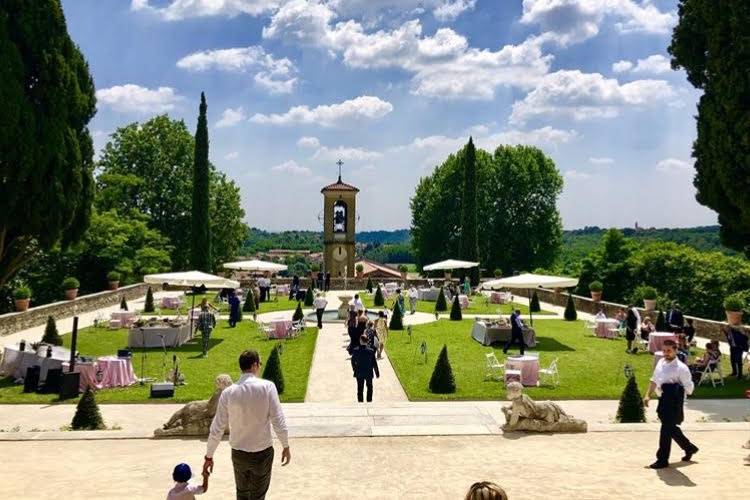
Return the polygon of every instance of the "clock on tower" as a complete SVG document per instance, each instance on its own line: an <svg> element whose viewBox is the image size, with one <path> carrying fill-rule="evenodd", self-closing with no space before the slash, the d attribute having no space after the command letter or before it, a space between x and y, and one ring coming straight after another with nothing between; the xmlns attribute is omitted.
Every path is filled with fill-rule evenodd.
<svg viewBox="0 0 750 500"><path fill-rule="evenodd" d="M324 197L324 209L323 213L324 229L324 257L325 269L334 277L354 277L356 196L359 191L356 187L342 182L340 170L337 182L324 187L321 191ZM338 161L339 169L342 163Z"/></svg>

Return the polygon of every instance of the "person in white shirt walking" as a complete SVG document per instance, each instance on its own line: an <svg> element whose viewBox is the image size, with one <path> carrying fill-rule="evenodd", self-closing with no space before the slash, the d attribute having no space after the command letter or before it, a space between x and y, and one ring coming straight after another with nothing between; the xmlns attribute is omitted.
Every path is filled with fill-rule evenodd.
<svg viewBox="0 0 750 500"><path fill-rule="evenodd" d="M355 311L360 312L358 311L363 311L363 313L366 309L359 295L360 294L355 294L353 302L353 304L355 307Z"/></svg>
<svg viewBox="0 0 750 500"><path fill-rule="evenodd" d="M676 357L677 351L677 344L672 340L667 340L662 344L663 358L659 360L655 368L648 388L643 400L645 407L649 404L650 397L655 391L660 395L657 411L661 424L659 446L656 456L657 460L648 467L655 469L661 469L669 466L669 460L671 449L671 441L674 440L684 451L683 461L690 461L693 455L700 450L683 434L679 426L684 419L683 408L686 395L692 394L694 385L689 368Z"/></svg>
<svg viewBox="0 0 750 500"><path fill-rule="evenodd" d="M286 466L291 459L287 427L275 385L271 382L257 377L262 363L256 350L246 350L239 356L239 366L243 374L237 382L223 391L219 399L215 416L211 424L203 470L212 473L214 464L213 456L228 426L231 430L229 441L231 447L236 487L236 500L263 500L270 484L274 452L271 425L283 446L281 465Z"/></svg>
<svg viewBox="0 0 750 500"><path fill-rule="evenodd" d="M327 305L327 301L322 293L317 293L316 297L313 302L313 305L316 311L317 323L319 329L323 327L322 322L323 314Z"/></svg>

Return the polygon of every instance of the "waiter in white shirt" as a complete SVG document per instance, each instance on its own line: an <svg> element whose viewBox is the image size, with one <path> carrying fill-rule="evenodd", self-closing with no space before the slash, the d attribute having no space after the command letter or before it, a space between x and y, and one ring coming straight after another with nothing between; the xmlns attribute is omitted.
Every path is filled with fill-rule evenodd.
<svg viewBox="0 0 750 500"><path fill-rule="evenodd" d="M281 464L285 466L290 462L291 456L288 440L288 431L276 388L272 382L258 378L261 362L258 352L254 350L246 350L239 356L239 363L242 374L237 382L223 391L219 399L216 413L210 428L203 470L212 473L214 464L213 456L228 426L231 430L229 439L236 486L236 496L237 500L264 499L270 484L274 451L271 424L283 447Z"/></svg>
<svg viewBox="0 0 750 500"><path fill-rule="evenodd" d="M651 395L655 392L660 395L657 411L661 424L659 446L656 456L657 460L648 467L655 469L661 469L669 466L669 461L672 439L684 450L683 461L690 461L693 455L698 452L698 448L684 435L679 426L683 420L683 411L684 401L687 395L692 394L694 385L689 368L676 357L677 349L676 341L670 340L665 340L662 349L663 357L656 365L647 391L643 399L644 405L648 406Z"/></svg>
<svg viewBox="0 0 750 500"><path fill-rule="evenodd" d="M354 299L353 305L354 305L357 312L361 311L365 312L365 307L359 295L360 294L355 294Z"/></svg>

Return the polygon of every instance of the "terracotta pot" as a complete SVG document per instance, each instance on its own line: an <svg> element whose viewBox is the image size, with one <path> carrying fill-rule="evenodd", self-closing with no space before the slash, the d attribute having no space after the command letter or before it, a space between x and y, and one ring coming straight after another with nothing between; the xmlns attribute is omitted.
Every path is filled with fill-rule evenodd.
<svg viewBox="0 0 750 500"><path fill-rule="evenodd" d="M601 301L602 296L602 292L598 292L590 291L591 297L594 302L598 302Z"/></svg>
<svg viewBox="0 0 750 500"><path fill-rule="evenodd" d="M19 312L23 312L27 310L29 308L30 300L31 299L17 299L14 301L15 305L15 310Z"/></svg>
<svg viewBox="0 0 750 500"><path fill-rule="evenodd" d="M741 325L742 321L743 311L725 311L726 317L727 322L731 325Z"/></svg>
<svg viewBox="0 0 750 500"><path fill-rule="evenodd" d="M74 300L77 296L78 290L77 288L75 289L71 289L65 290L65 299L68 300Z"/></svg>
<svg viewBox="0 0 750 500"><path fill-rule="evenodd" d="M109 286L109 290L117 290L119 287L119 281L110 281L108 282Z"/></svg>
<svg viewBox="0 0 750 500"><path fill-rule="evenodd" d="M405 272L402 272L401 275L402 280L406 280L407 278L407 274L409 273Z"/></svg>
<svg viewBox="0 0 750 500"><path fill-rule="evenodd" d="M651 311L655 310L656 304L656 300L654 299L644 299L644 308L649 311Z"/></svg>

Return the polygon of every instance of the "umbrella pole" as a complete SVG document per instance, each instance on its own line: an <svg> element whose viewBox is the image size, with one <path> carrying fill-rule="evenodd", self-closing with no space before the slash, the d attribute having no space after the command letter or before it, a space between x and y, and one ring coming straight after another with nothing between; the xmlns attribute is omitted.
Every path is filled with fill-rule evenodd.
<svg viewBox="0 0 750 500"><path fill-rule="evenodd" d="M529 304L530 321L530 325L533 326L533 312L531 308L531 296L530 289L527 288L527 293Z"/></svg>
<svg viewBox="0 0 750 500"><path fill-rule="evenodd" d="M193 287L192 301L192 305L190 311L189 310L190 326L190 338L192 339L194 333L193 328L193 315L192 311L194 310L195 302L195 288Z"/></svg>

